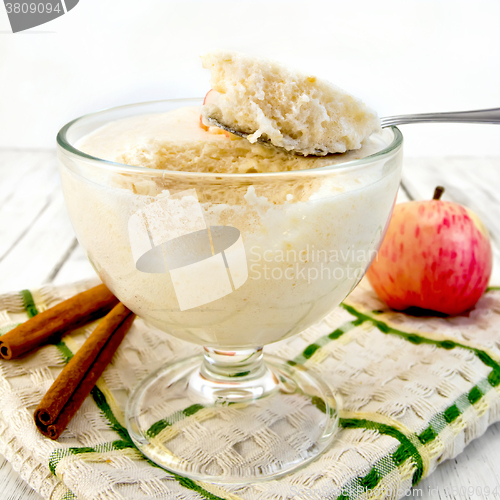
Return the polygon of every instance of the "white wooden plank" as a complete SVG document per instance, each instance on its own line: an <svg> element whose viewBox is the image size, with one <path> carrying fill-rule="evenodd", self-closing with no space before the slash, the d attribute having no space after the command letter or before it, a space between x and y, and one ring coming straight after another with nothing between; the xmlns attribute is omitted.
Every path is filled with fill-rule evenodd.
<svg viewBox="0 0 500 500"><path fill-rule="evenodd" d="M40 151L33 151L33 152L14 150L0 150L0 207L22 180L38 167L37 163L50 155L53 156L54 152Z"/></svg>
<svg viewBox="0 0 500 500"><path fill-rule="evenodd" d="M6 196L0 206L0 254L0 260L12 249L17 241L27 232L44 210L46 210L55 194L60 191L60 183L55 159L53 155L39 154L31 154L27 156L32 162L35 168L32 168L13 183L11 187L13 191ZM17 162L13 160L10 167L15 170L19 165L24 166L24 162Z"/></svg>
<svg viewBox="0 0 500 500"><path fill-rule="evenodd" d="M399 187L396 203L402 203L412 200L409 196L408 192L404 184L401 184L400 189Z"/></svg>
<svg viewBox="0 0 500 500"><path fill-rule="evenodd" d="M439 465L437 469L427 478L415 487L414 492L406 498L421 498L425 500L466 499L498 499L500 495L500 422L489 427L483 436L471 442L460 455Z"/></svg>
<svg viewBox="0 0 500 500"><path fill-rule="evenodd" d="M12 467L10 463L0 454L0 488L2 500L43 500L43 498L26 483Z"/></svg>
<svg viewBox="0 0 500 500"><path fill-rule="evenodd" d="M64 203L62 192L58 192L54 197L47 209L43 212L31 229L27 232L9 253L0 262L0 293L19 289L39 286L48 280L54 268L59 266L73 242L75 237Z"/></svg>
<svg viewBox="0 0 500 500"><path fill-rule="evenodd" d="M77 244L66 261L62 265L57 274L53 278L52 283L59 285L65 284L82 280L95 277L96 273L90 263L83 248L80 244Z"/></svg>

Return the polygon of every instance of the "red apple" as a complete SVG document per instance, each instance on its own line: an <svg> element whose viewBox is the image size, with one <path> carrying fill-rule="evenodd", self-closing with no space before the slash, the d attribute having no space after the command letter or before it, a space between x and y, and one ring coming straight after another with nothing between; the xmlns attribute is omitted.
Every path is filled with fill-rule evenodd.
<svg viewBox="0 0 500 500"><path fill-rule="evenodd" d="M437 187L433 200L425 201L413 201L396 205L384 240L377 257L367 272L367 277L378 295L390 307L397 310L404 310L410 307L416 307L436 311L450 315L459 314L473 307L486 289L492 271L492 250L487 230L476 214L459 204L440 200L443 188Z"/></svg>

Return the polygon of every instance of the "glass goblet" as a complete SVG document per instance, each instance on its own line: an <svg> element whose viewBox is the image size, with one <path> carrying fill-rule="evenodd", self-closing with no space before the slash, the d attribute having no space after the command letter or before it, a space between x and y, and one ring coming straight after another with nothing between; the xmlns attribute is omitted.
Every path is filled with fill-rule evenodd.
<svg viewBox="0 0 500 500"><path fill-rule="evenodd" d="M58 156L64 196L78 238L100 278L123 303L155 329L204 347L203 354L167 364L141 381L130 397L126 417L129 434L143 454L165 469L193 479L226 483L245 483L279 477L312 461L330 445L338 429L338 407L332 392L314 370L294 362L263 354L262 347L302 332L332 311L359 282L381 243L399 187L402 162L402 135L396 127L384 129L369 139L380 146L378 152L358 160L340 163L334 154L331 165L307 170L260 173L228 174L151 169L115 163L90 156L78 149L78 141L111 121L201 104L201 100L169 100L120 107L85 116L68 123L58 134Z"/></svg>

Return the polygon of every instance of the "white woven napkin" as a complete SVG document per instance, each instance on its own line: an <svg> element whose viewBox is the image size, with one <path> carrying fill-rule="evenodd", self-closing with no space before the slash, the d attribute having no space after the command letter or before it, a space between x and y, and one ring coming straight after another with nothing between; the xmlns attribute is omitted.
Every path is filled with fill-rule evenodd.
<svg viewBox="0 0 500 500"><path fill-rule="evenodd" d="M413 485L433 471L440 462L461 452L466 444L483 433L489 424L499 420L500 400L500 290L489 290L471 313L452 318L414 317L389 311L377 298L366 283L362 283L345 302L320 323L296 336L266 348L268 352L316 369L342 400L341 420L342 430L328 451L308 466L282 479L244 486L216 486L173 475L147 462L132 444L124 426L123 410L129 393L139 380L164 363L201 352L199 347L181 341L148 327L138 318L93 392L58 441L50 441L38 432L33 421L34 410L66 362L95 327L94 323L65 336L60 344L46 346L21 360L0 362L0 450L33 488L47 499L119 500L124 499L245 499L282 500L296 498L400 498ZM30 316L95 284L87 282L63 287L49 287L0 297L0 335ZM225 428L224 445L214 452L217 460L224 461L228 451L243 450L241 434ZM201 436L206 428L216 428L207 413L202 410L188 417L198 419ZM276 425L291 425L284 412L275 416ZM250 428L244 438L249 446L255 446ZM202 449L206 442L200 437L195 444Z"/></svg>

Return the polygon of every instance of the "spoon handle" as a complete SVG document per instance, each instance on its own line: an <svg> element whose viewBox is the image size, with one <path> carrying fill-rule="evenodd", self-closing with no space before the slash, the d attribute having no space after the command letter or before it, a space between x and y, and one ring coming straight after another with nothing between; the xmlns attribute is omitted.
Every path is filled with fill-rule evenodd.
<svg viewBox="0 0 500 500"><path fill-rule="evenodd" d="M431 122L444 122L467 123L481 123L500 124L500 108L491 108L489 109L475 110L469 111L415 114L395 116L381 118L381 123L382 127L405 124Z"/></svg>

